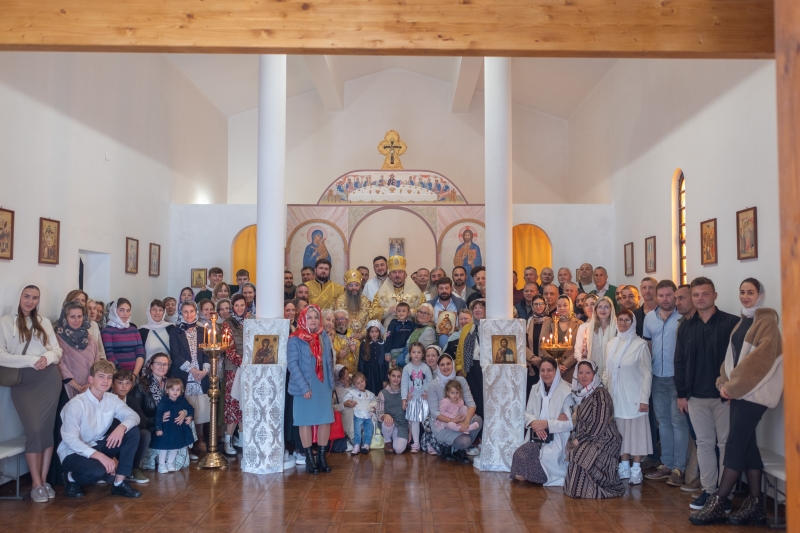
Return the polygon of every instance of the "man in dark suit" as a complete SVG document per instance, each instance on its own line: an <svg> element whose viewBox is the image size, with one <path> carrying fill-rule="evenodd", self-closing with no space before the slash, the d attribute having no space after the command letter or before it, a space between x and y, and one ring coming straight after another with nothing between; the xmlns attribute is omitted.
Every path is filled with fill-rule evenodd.
<svg viewBox="0 0 800 533"><path fill-rule="evenodd" d="M532 301L535 296L539 294L538 285L534 282L527 282L522 290L523 296L523 301L515 305L516 311L517 309L518 318L523 319L527 321L533 314L532 307Z"/></svg>

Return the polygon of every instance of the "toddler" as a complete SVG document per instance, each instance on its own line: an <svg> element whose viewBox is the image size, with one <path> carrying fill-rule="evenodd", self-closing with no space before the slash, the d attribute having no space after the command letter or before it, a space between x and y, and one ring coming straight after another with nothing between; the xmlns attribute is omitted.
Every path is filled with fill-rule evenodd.
<svg viewBox="0 0 800 533"><path fill-rule="evenodd" d="M350 400L355 401L353 426L354 424L354 446L351 454L356 455L359 453L368 454L374 430L372 416L375 411L377 402L374 394L366 389L366 377L361 373L357 372L352 375L351 380L352 386L342 401L343 402Z"/></svg>
<svg viewBox="0 0 800 533"><path fill-rule="evenodd" d="M155 434L150 445L151 449L158 450L159 456L158 473L176 472L175 459L179 449L189 446L195 441L190 425L195 410L183 395L183 382L177 378L169 378L165 387L167 394L163 396L157 407L155 418ZM164 413L170 412L169 422L163 423Z"/></svg>
<svg viewBox="0 0 800 533"><path fill-rule="evenodd" d="M409 354L410 362L403 368L401 386L402 407L406 411L405 416L410 425L413 441L411 448L411 453L418 453L420 446L420 425L429 415L427 400L426 387L432 380L432 374L427 364L423 362L424 346L418 342L409 344Z"/></svg>
<svg viewBox="0 0 800 533"><path fill-rule="evenodd" d="M451 421L446 423L437 419L435 425L438 429L442 429L446 428L457 432L461 432L461 426L452 420L458 417L466 417L468 410L462 398L462 388L460 382L453 380L447 383L444 390L446 397L441 400L439 406L440 412L440 416L448 417ZM471 431L478 429L479 425L478 422L473 422L464 433L467 434Z"/></svg>

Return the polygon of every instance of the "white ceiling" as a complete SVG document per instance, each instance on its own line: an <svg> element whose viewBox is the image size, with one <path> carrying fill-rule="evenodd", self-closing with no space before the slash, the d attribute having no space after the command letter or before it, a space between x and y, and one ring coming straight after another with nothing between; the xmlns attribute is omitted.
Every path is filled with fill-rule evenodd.
<svg viewBox="0 0 800 533"><path fill-rule="evenodd" d="M615 63L617 59L533 58L515 58L513 66L513 96L514 102L567 120ZM256 55L166 54L167 58L172 62L228 117L257 107L258 60ZM457 58L449 57L339 56L335 56L334 64L342 80L347 81L393 68L400 68L447 82L453 82ZM317 89L302 56L289 56L287 70L287 94L290 97ZM483 91L483 72L476 90Z"/></svg>

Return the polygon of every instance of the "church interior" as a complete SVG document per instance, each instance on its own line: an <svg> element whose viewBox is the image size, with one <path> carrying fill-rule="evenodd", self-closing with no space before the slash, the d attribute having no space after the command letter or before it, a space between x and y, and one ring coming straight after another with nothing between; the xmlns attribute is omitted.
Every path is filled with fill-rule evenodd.
<svg viewBox="0 0 800 533"><path fill-rule="evenodd" d="M147 307L153 298L178 297L183 287L195 285L194 272L220 266L228 283L241 268L260 289L269 270L257 266L265 257L291 271L298 284L308 249L322 242L331 260L331 279L341 285L347 270L373 265L374 256L405 256L407 273L441 266L449 276L468 234L491 278L493 264L512 266L522 290L524 268L568 268L576 281L582 263L605 267L611 285L638 285L645 276L682 284L701 276L714 280L719 309L740 316L739 285L746 277L766 283L766 305L780 314L785 360L785 399L764 414L756 433L759 447L782 464L783 478L769 478L776 492L767 492L768 518L800 531L800 454L795 413L800 400L797 390L797 310L791 310L791 295L800 283L794 248L800 218L799 197L800 54L786 43L799 41L800 9L789 0L777 0L785 19L776 19L777 43L768 50L722 49L709 53L543 53L516 51L509 60L508 161L494 168L488 150L490 101L486 65L493 53L461 55L455 48L412 53L323 53L295 48L286 56L283 190L267 190L262 179L259 55L251 51L187 45L126 49L67 40L50 48L0 37L0 239L0 283L0 315L15 314L20 287L32 283L42 290L40 314L56 323L65 293L79 286L95 300L129 299L134 323L148 323ZM437 531L689 531L689 496L673 487L647 480L614 499L571 499L559 488L509 481L508 471L482 471L422 454L331 454L332 475L309 476L299 467L272 474L247 473L241 449L226 470L198 470L193 466L168 476L150 472L140 500L119 501L100 486L85 488L86 497L76 503L60 496L44 506L25 499L0 501L0 512L15 531ZM0 445L25 433L7 387L0 387ZM23 457L0 458L0 496L14 496L16 475L31 487ZM510 212L498 213L491 185L497 176L509 175ZM757 247L741 234L740 213L753 208L754 230ZM263 200L277 210L277 226L256 228ZM56 254L47 256L42 227L57 220ZM495 225L503 225L504 249L491 240ZM261 234L269 234L272 249L257 251ZM734 526L714 525L710 531L733 530Z"/></svg>

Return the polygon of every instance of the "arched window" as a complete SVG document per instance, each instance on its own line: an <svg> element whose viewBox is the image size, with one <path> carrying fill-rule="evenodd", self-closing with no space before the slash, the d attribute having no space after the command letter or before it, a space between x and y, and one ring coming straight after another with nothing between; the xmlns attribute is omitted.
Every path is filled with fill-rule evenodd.
<svg viewBox="0 0 800 533"><path fill-rule="evenodd" d="M686 220L685 201L686 195L684 174L681 172L677 183L678 191L678 229L679 263L679 284L687 284L686 237Z"/></svg>

